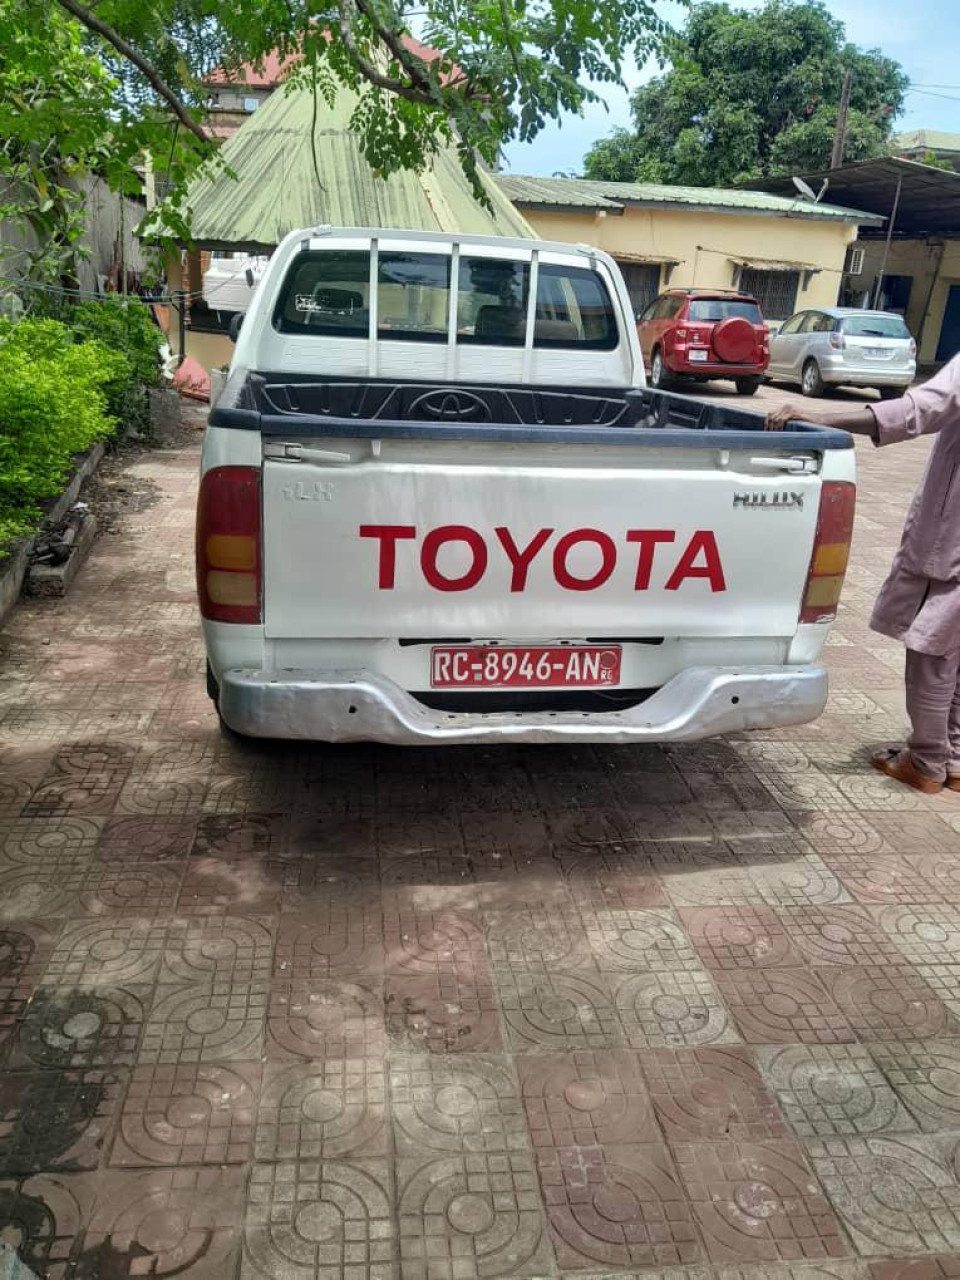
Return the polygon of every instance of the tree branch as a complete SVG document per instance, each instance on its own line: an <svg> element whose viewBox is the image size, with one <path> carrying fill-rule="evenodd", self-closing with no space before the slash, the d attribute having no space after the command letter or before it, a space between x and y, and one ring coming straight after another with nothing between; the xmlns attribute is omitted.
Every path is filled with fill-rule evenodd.
<svg viewBox="0 0 960 1280"><path fill-rule="evenodd" d="M423 93L428 94L431 102L435 101L429 77L423 70L419 60L404 46L401 32L389 28L382 23L367 0L355 0L356 6L372 25L376 33L410 78L413 85Z"/></svg>
<svg viewBox="0 0 960 1280"><path fill-rule="evenodd" d="M361 51L357 45L352 28L350 10L353 0L339 0L339 29L343 44L361 75L374 85L418 105L437 105L434 96L391 77L380 71ZM59 0L63 4L67 0ZM73 4L75 0L68 0Z"/></svg>
<svg viewBox="0 0 960 1280"><path fill-rule="evenodd" d="M206 132L184 106L175 93L165 82L153 66L115 30L77 0L58 0L59 4L89 30L100 36L110 44L126 59L138 68L159 96L167 103L182 125L203 142L209 142Z"/></svg>

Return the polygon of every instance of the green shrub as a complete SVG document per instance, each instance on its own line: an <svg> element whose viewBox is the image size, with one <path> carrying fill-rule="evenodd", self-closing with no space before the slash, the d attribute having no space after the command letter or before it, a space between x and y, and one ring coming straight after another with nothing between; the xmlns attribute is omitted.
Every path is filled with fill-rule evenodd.
<svg viewBox="0 0 960 1280"><path fill-rule="evenodd" d="M102 301L78 303L64 318L79 341L98 340L114 351L123 353L129 362L132 378L138 385L155 386L160 385L161 375L159 352L164 339L161 331L151 318L148 305L137 299L124 300L110 295Z"/></svg>
<svg viewBox="0 0 960 1280"><path fill-rule="evenodd" d="M11 541L37 527L43 516L39 503L60 493L75 456L115 432L118 420L109 412L109 391L131 375L126 357L99 341L75 342L69 329L58 321L25 319L17 323L0 322L0 557Z"/></svg>

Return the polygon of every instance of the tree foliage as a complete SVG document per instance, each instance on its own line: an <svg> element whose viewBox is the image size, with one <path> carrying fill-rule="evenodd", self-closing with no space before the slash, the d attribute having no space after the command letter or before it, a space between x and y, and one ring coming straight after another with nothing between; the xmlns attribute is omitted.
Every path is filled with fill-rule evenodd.
<svg viewBox="0 0 960 1280"><path fill-rule="evenodd" d="M729 185L769 175L829 167L844 72L853 74L844 159L849 162L889 153L893 121L901 111L908 81L900 65L877 50L863 50L845 41L845 29L820 0L769 0L760 11L737 10L724 3L704 3L691 10L684 29L668 42L669 71L637 89L632 101L633 130L621 129L596 144L586 156L585 174L594 179L661 182L695 185Z"/></svg>
<svg viewBox="0 0 960 1280"><path fill-rule="evenodd" d="M131 187L133 166L147 151L179 195L164 212L164 224L183 237L189 236L189 211L181 204L184 182L200 163L216 163L203 127L207 94L203 80L216 66L233 73L246 64L260 65L272 51L293 62L292 80L309 83L318 97L332 98L343 84L360 94L352 124L368 162L381 174L424 166L440 144L453 141L479 195L478 162L493 163L508 139L531 140L548 121L597 98L602 87L619 82L626 55L642 59L660 51L665 30L656 13L656 0L323 0L53 0L0 0L0 214L27 222L46 245L59 242L68 261L79 230L70 178L96 172L116 190ZM436 56L421 56L411 26ZM46 260L42 270L63 272L64 262Z"/></svg>

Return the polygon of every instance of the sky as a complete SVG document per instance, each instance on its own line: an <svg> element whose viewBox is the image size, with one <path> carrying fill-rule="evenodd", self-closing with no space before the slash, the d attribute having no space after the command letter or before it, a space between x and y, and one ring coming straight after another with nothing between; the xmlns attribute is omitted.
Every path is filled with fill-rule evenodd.
<svg viewBox="0 0 960 1280"><path fill-rule="evenodd" d="M831 0L829 7L833 15L846 23L848 39L866 48L878 48L901 63L916 88L907 95L905 114L895 123L897 132L928 128L960 133L960 66L957 59L957 0ZM587 108L583 117L569 116L542 131L531 144L512 144L506 148L504 170L509 173L546 175L580 173L583 157L593 141L630 122L628 92L607 90L606 105L596 104ZM663 17L674 26L682 25L686 8L669 0L657 6ZM625 78L631 89L658 72L655 62L641 69L632 66ZM762 0L732 0L732 7L750 9L761 7Z"/></svg>

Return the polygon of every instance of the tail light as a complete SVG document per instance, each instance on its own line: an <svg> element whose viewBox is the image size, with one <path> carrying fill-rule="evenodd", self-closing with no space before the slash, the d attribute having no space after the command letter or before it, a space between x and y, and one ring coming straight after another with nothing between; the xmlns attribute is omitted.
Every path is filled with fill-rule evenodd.
<svg viewBox="0 0 960 1280"><path fill-rule="evenodd" d="M225 466L211 469L202 478L198 502L196 542L196 566L201 615L208 620L233 623L260 623L262 590L260 469L254 467Z"/></svg>
<svg viewBox="0 0 960 1280"><path fill-rule="evenodd" d="M679 327L675 331L675 338L681 341L685 341L688 336L687 328Z"/></svg>
<svg viewBox="0 0 960 1280"><path fill-rule="evenodd" d="M856 486L848 482L827 481L822 486L816 537L800 617L800 623L816 623L833 619L836 615L848 562L853 529L856 495Z"/></svg>
<svg viewBox="0 0 960 1280"><path fill-rule="evenodd" d="M841 351L846 348L846 341L844 335L838 332L832 332L829 336L829 344L832 349Z"/></svg>

